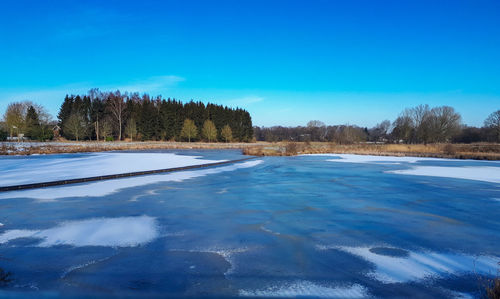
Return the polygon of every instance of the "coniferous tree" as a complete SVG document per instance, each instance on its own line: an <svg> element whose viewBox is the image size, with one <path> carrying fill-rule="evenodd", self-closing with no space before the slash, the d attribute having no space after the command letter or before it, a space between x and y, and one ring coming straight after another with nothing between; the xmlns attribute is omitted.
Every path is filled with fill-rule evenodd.
<svg viewBox="0 0 500 299"><path fill-rule="evenodd" d="M25 132L26 132L25 136L31 139L39 139L41 132L40 127L40 123L39 119L38 114L35 109L32 105L30 105L27 111L25 123Z"/></svg>
<svg viewBox="0 0 500 299"><path fill-rule="evenodd" d="M61 130L60 132L61 136L65 137L69 137L68 136L65 129L67 120L68 120L72 113L72 110L74 98L75 97L66 95L64 100L60 108L58 115L59 122L59 126Z"/></svg>

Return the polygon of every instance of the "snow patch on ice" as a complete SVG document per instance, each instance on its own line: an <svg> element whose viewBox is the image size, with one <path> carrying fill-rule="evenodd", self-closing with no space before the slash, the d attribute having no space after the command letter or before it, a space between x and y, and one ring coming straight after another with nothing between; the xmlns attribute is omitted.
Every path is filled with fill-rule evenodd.
<svg viewBox="0 0 500 299"><path fill-rule="evenodd" d="M451 167L429 166L417 166L409 169L401 170L386 171L386 173L390 173L406 175L427 176L454 178L489 182L496 183L500 183L500 167L480 166Z"/></svg>
<svg viewBox="0 0 500 299"><path fill-rule="evenodd" d="M262 160L254 160L227 166L222 166L200 170L186 171L182 171L165 174L159 174L103 181L60 187L56 187L6 192L0 194L0 199L5 198L32 198L41 201L52 201L56 199L75 197L96 197L105 196L116 192L122 189L163 182L181 182L190 179L225 172L233 171L239 169L254 167L262 163Z"/></svg>
<svg viewBox="0 0 500 299"><path fill-rule="evenodd" d="M177 155L172 153L111 153L102 153L82 154L74 157L48 158L43 159L26 157L17 159L8 159L2 160L2 167L0 167L0 180L3 186L15 185L60 180L81 178L115 174L172 168L221 162L226 160L205 160L198 156Z"/></svg>
<svg viewBox="0 0 500 299"><path fill-rule="evenodd" d="M132 247L148 243L158 237L158 229L156 219L148 216L140 216L136 217L104 218L89 219L85 220L64 222L55 227L42 230L9 230L0 235L0 245L16 239L23 238L42 239L36 246L41 247L49 247L59 245L68 245L77 247L86 246Z"/></svg>
<svg viewBox="0 0 500 299"><path fill-rule="evenodd" d="M249 297L279 297L290 298L303 297L326 298L365 298L369 297L368 291L363 286L356 284L346 287L327 287L308 281L298 281L291 283L285 283L268 287L264 289L256 290L240 290L238 295Z"/></svg>
<svg viewBox="0 0 500 299"><path fill-rule="evenodd" d="M388 164L399 164L402 162L411 163L415 163L421 161L454 161L450 159L434 158L416 157L402 156L404 157L391 156L382 156L366 155L344 154L313 154L308 156L314 156L337 157L341 159L328 159L327 161L331 162L350 163L365 163Z"/></svg>
<svg viewBox="0 0 500 299"><path fill-rule="evenodd" d="M371 247L322 246L316 246L320 250L334 249L343 251L362 258L367 261L374 264L376 268L367 275L384 283L398 283L421 280L441 275L467 273L474 272L480 274L489 274L496 273L498 265L499 257L485 256L474 256L455 253L415 252L409 251L408 257L382 255L371 251Z"/></svg>

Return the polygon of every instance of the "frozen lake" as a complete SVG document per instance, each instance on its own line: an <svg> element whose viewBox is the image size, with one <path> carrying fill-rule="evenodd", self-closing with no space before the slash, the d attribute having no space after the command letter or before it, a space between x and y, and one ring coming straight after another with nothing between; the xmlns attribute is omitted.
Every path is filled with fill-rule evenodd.
<svg viewBox="0 0 500 299"><path fill-rule="evenodd" d="M0 296L11 294L32 296L77 295L160 295L185 296L355 298L388 297L417 297L462 298L477 297L482 281L497 274L500 258L500 162L342 155L310 155L295 157L267 157L234 164L202 169L40 189L0 193L0 267L12 273L12 282L0 288ZM116 171L164 168L243 158L238 151L186 151L74 154L24 157L0 157L0 186Z"/></svg>

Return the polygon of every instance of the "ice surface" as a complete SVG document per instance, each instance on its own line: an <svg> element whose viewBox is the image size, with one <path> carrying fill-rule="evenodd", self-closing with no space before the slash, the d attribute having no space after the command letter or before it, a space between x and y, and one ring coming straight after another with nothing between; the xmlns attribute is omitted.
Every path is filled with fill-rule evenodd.
<svg viewBox="0 0 500 299"><path fill-rule="evenodd" d="M472 256L463 254L455 253L417 252L410 251L408 257L392 256L378 254L370 251L371 247L319 246L319 250L336 249L358 256L375 265L376 269L368 275L384 283L395 283L413 281L449 274L457 274L473 272L480 274L489 274L496 273L498 265L499 257L483 256Z"/></svg>
<svg viewBox="0 0 500 299"><path fill-rule="evenodd" d="M408 175L427 176L442 177L463 179L489 182L496 183L500 183L500 167L478 166L451 167L431 166L416 166L409 169L388 171L386 173L390 173Z"/></svg>
<svg viewBox="0 0 500 299"><path fill-rule="evenodd" d="M172 168L220 162L225 160L206 160L196 156L177 155L172 153L93 153L91 154L81 154L74 157L66 157L63 155L57 158L33 158L27 157L12 159L2 159L0 167L0 186L16 185L67 179L72 179L123 173L152 170Z"/></svg>
<svg viewBox="0 0 500 299"><path fill-rule="evenodd" d="M239 292L240 296L253 297L279 297L290 298L303 297L326 298L365 298L369 297L367 290L362 286L358 284L355 284L348 287L328 287L319 285L309 281L297 281L292 283L285 283L258 290L240 290Z"/></svg>
<svg viewBox="0 0 500 299"><path fill-rule="evenodd" d="M91 183L60 187L56 187L8 192L0 193L0 198L32 198L36 199L40 202L50 202L56 199L72 197L96 197L108 195L122 189L162 182L180 182L185 180L223 172L232 171L237 169L248 168L256 166L262 162L262 160L253 160L226 166L222 166L200 170L186 171L182 171L165 174L160 174L102 181Z"/></svg>
<svg viewBox="0 0 500 299"><path fill-rule="evenodd" d="M0 244L6 243L12 240L23 238L33 238L42 240L35 246L42 247L49 247L59 245L69 245L77 247L86 246L132 247L147 243L158 237L158 230L155 218L147 216L140 216L136 217L104 218L87 219L87 220L64 222L55 227L42 230L9 230L0 235Z"/></svg>
<svg viewBox="0 0 500 299"><path fill-rule="evenodd" d="M234 257L235 254L245 253L251 249L247 247L237 248L231 248L211 247L213 248L201 249L192 249L186 250L174 249L170 251L185 251L189 252L208 253L216 254L222 257L230 266L224 274L225 276L234 273L236 266L236 261Z"/></svg>

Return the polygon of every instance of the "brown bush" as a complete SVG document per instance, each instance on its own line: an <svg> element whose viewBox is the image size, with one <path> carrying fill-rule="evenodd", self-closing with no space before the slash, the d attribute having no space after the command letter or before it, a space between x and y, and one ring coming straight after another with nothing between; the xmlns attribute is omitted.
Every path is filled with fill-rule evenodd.
<svg viewBox="0 0 500 299"><path fill-rule="evenodd" d="M285 153L288 157L289 156L297 155L298 151L298 147L297 143L293 142L290 142L286 144L285 149Z"/></svg>
<svg viewBox="0 0 500 299"><path fill-rule="evenodd" d="M455 147L451 144L446 144L443 149L443 153L447 155L454 156L456 153L457 152Z"/></svg>

